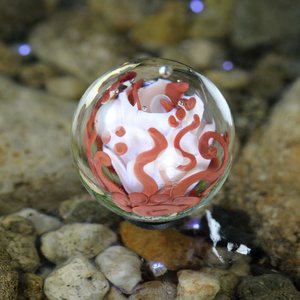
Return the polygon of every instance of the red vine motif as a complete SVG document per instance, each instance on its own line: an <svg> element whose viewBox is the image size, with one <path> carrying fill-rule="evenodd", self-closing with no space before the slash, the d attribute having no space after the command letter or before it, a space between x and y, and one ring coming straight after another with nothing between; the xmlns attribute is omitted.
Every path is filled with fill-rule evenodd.
<svg viewBox="0 0 300 300"><path fill-rule="evenodd" d="M162 133L154 127L148 128L148 133L155 144L152 148L139 154L136 158L134 166L134 173L136 177L143 186L143 192L135 192L127 193L121 184L115 182L104 173L104 167L115 176L119 176L113 168L111 159L108 154L103 151L103 145L109 142L110 138L109 133L103 133L100 138L95 128L95 118L100 106L112 99L111 95L124 82L134 80L137 74L133 72L127 72L103 94L96 104L87 123L84 136L85 147L88 163L93 174L101 188L111 193L112 199L117 206L127 212L131 212L141 216L161 216L181 212L194 206L211 191L225 170L229 157L228 151L229 137L227 133L221 134L214 131L207 131L200 136L198 143L199 154L205 159L211 160L207 169L193 174L174 184L165 181L165 186L160 191L155 180L145 172L144 167L155 160L169 146L168 142ZM177 105L189 87L188 83L181 82L167 83L165 94L169 97L170 101L164 99L160 101L166 112L176 109L175 116L170 114L169 121L170 127L177 127L187 112L195 108L196 102L194 97L185 100L184 107ZM182 139L187 133L199 128L201 122L198 114L194 114L192 122L178 132L174 139L173 146L189 161L186 165L177 166L180 171L189 171L196 167L196 159L194 155L184 150L180 143ZM138 79L127 91L129 102L133 105L137 104L137 109L141 110L141 103L138 93L144 82ZM118 142L115 146L116 155L123 155L127 150L127 144ZM199 181L207 183L204 190L197 194L196 189L188 190L191 186L195 186ZM214 143L220 144L223 153L221 162L217 159L218 150ZM126 128L120 127L114 131L120 137L126 134ZM91 150L95 144L97 151Z"/></svg>

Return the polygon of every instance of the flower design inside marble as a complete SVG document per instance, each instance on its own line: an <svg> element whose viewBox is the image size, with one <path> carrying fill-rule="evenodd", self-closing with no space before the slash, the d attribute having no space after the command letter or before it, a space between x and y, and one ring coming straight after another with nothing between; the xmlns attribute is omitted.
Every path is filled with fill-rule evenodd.
<svg viewBox="0 0 300 300"><path fill-rule="evenodd" d="M123 210L143 217L160 216L182 212L196 205L203 197L209 193L222 175L227 164L228 154L229 136L227 132L217 133L215 121L208 122L202 117L205 109L203 100L196 94L189 94L189 83L181 81L173 82L167 79L160 78L151 81L137 80L136 72L127 72L99 97L88 120L85 131L85 149L89 166L98 183L103 190L110 193L115 204Z"/></svg>

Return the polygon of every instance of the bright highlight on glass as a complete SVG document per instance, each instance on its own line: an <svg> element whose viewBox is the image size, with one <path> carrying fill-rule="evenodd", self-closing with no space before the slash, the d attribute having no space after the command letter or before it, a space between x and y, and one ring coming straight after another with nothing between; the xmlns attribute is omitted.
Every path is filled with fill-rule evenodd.
<svg viewBox="0 0 300 300"><path fill-rule="evenodd" d="M197 13L201 13L204 9L204 3L202 1L198 0L194 0L190 1L190 8L192 12Z"/></svg>
<svg viewBox="0 0 300 300"><path fill-rule="evenodd" d="M26 44L21 44L18 48L18 53L22 56L28 56L31 52L32 50L30 45Z"/></svg>
<svg viewBox="0 0 300 300"><path fill-rule="evenodd" d="M234 66L233 62L232 62L228 60L229 61L224 61L222 65L223 70L227 71L231 71L234 67Z"/></svg>

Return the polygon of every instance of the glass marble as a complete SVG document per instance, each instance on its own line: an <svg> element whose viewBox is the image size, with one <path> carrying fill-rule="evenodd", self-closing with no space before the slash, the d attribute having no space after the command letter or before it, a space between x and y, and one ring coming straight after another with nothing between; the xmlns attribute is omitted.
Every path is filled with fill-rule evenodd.
<svg viewBox="0 0 300 300"><path fill-rule="evenodd" d="M234 125L228 104L218 89L211 81L188 66L175 61L153 58L146 58L126 63L104 74L93 83L82 96L74 116L72 127L72 152L79 175L86 189L108 209L128 219L138 222L161 223L176 220L184 217L207 204L219 190L227 177L231 167L235 134Z"/></svg>

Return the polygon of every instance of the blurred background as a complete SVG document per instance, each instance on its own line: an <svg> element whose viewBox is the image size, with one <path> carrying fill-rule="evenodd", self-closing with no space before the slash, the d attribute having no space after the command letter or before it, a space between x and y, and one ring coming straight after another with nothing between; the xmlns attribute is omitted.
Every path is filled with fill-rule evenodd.
<svg viewBox="0 0 300 300"><path fill-rule="evenodd" d="M151 56L173 59L187 64L205 75L218 86L230 105L236 125L238 145L237 160L230 179L214 203L219 205L213 209L213 215L232 238L243 243L260 249L254 261L245 262L249 269L245 274L259 275L279 272L290 277L299 288L300 263L299 208L300 182L300 78L300 23L300 0L79 0L0 0L0 216L13 213L25 208L32 207L50 215L65 219L58 208L61 202L74 196L86 194L75 173L70 154L70 129L72 115L82 94L95 79L116 65L135 58ZM287 296L290 291L291 298L278 298L274 293L268 298L261 298L253 292L254 298L247 298L247 284L238 299L300 299L292 286L283 279L277 278L273 287L261 293L265 295L283 285ZM25 268L16 253L17 265L25 272L34 272L46 263L42 255L42 263L35 261L34 267ZM0 246L7 247L7 235L0 217ZM102 210L84 209L87 219L93 211L103 215ZM25 290L31 283L31 276L22 278ZM22 299L42 299L24 295ZM72 205L78 206L81 202L77 199ZM255 286L256 282L250 280L250 286ZM0 271L2 255L0 250Z"/></svg>

